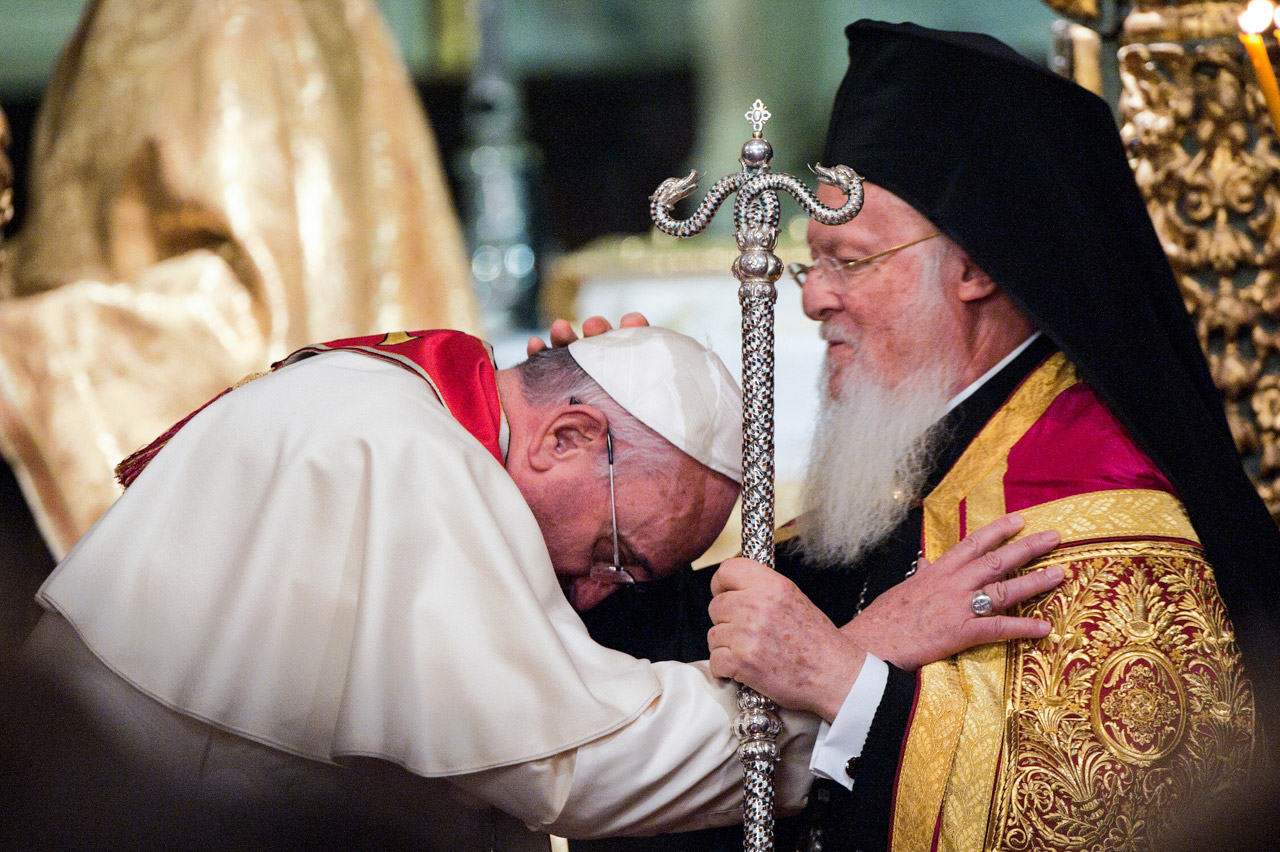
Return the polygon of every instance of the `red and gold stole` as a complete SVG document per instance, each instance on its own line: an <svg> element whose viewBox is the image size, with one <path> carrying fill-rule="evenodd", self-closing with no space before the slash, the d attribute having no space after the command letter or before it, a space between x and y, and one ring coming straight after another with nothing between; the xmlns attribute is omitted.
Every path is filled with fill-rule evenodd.
<svg viewBox="0 0 1280 852"><path fill-rule="evenodd" d="M1024 381L924 502L923 553L933 561L970 532L1013 510L1027 521L1020 536L1051 528L1062 533L1061 546L1025 570L1058 563L1067 577L1061 587L1012 613L1047 618L1054 626L1046 640L987 644L922 668L895 785L890 850L934 850L1125 848L1145 846L1170 812L1169 803L1193 795L1189 779L1246 772L1253 731L1252 700L1212 574L1183 507L1159 473L1059 352Z"/></svg>
<svg viewBox="0 0 1280 852"><path fill-rule="evenodd" d="M272 371L323 352L348 351L375 357L406 369L423 379L452 416L502 464L504 460L502 442L504 420L498 397L492 351L486 343L470 335L452 330L426 330L349 338L304 347L271 366ZM124 460L116 468L117 479L126 488L182 426L211 403L235 388L261 376L266 372L253 374L221 393L177 423L157 439Z"/></svg>

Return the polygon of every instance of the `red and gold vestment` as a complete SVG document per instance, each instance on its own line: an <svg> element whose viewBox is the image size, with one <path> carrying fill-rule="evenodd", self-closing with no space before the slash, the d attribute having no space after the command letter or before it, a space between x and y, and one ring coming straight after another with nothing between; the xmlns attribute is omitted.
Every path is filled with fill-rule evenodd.
<svg viewBox="0 0 1280 852"><path fill-rule="evenodd" d="M1060 564L1067 578L1058 589L1023 607L1022 613L1051 620L1052 632L1044 640L989 644L923 668L899 763L889 848L896 850L1147 849L1193 797L1240 780L1249 769L1254 739L1254 703L1213 573L1181 503L1157 468L1135 445L1062 354L1053 355L1024 381L924 501L923 553L934 560L964 536L1007 512L1018 511L1027 520L1021 536L1051 528L1062 533L1061 546L1026 570Z"/></svg>

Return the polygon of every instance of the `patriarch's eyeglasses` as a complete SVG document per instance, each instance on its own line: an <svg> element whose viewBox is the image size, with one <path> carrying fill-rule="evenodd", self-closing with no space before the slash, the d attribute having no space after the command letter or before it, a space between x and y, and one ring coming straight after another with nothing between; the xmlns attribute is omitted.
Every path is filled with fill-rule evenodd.
<svg viewBox="0 0 1280 852"><path fill-rule="evenodd" d="M788 265L787 272L798 285L803 286L809 275L816 271L822 274L832 274L841 275L846 271L851 270L941 235L940 232L934 232L902 244L853 260L840 262L828 257L820 258L811 264L793 263Z"/></svg>

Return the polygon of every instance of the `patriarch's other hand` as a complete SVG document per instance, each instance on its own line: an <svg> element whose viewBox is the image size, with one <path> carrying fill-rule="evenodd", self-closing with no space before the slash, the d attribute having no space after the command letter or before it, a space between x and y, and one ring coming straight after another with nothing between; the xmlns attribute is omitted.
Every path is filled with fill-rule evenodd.
<svg viewBox="0 0 1280 852"><path fill-rule="evenodd" d="M1007 576L1052 549L1060 541L1057 532L1044 532L1001 545L1024 526L1021 516L1007 515L977 531L932 563L922 558L916 573L880 596L850 623L838 629L787 579L748 559L726 560L712 579L713 600L709 611L714 624L708 636L713 674L741 681L785 706L812 711L829 720L834 717L862 667L866 651L908 671L982 643L1017 638L1041 638L1049 632L1048 622L999 614L1005 609L1059 585L1063 571L1055 566L1018 577ZM991 598L993 614L979 618L972 607L974 593L982 590Z"/></svg>
<svg viewBox="0 0 1280 852"><path fill-rule="evenodd" d="M549 334L552 348L565 347L579 338L568 321L564 319L555 319L550 327ZM583 337L591 337L608 331L614 328L607 319L594 315L583 322ZM643 314L632 312L622 316L619 322L619 328L641 327L650 325ZM527 355L531 356L537 352L547 348L547 343L537 336L532 336L527 343Z"/></svg>
<svg viewBox="0 0 1280 852"><path fill-rule="evenodd" d="M878 597L841 630L862 648L898 667L911 670L980 644L1020 638L1042 638L1049 633L1050 624L1044 620L1004 615L1005 610L1057 586L1064 579L1061 567L1052 566L1019 576L1010 576L1018 569L1052 550L1061 539L1056 531L1042 531L1002 546L1025 525L1021 515L1008 514L972 533L933 563L921 556L916 573ZM974 597L980 591L990 598L990 614L981 617L974 612Z"/></svg>

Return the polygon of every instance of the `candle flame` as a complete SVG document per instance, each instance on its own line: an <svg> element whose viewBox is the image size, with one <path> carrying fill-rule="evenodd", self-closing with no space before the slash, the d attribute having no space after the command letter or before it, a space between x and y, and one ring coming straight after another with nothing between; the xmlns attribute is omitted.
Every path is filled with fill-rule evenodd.
<svg viewBox="0 0 1280 852"><path fill-rule="evenodd" d="M1251 34L1260 34L1271 25L1273 17L1276 13L1276 8L1272 0L1251 0L1243 11L1238 16L1239 26L1243 32Z"/></svg>

